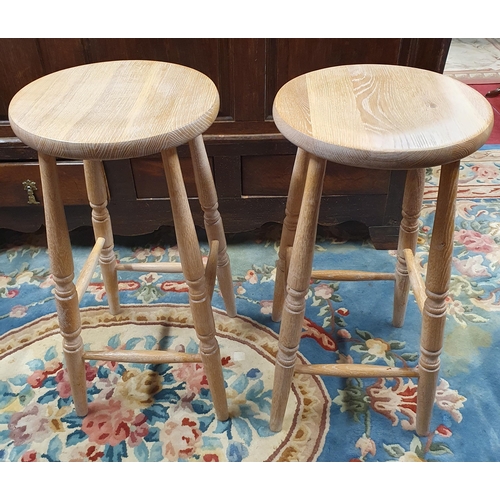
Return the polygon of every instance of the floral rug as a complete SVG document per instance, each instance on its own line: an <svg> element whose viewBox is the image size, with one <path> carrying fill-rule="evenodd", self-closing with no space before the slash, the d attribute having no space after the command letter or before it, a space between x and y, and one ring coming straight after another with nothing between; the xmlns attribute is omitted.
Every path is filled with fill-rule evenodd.
<svg viewBox="0 0 500 500"><path fill-rule="evenodd" d="M63 362L43 231L29 236L6 231L0 253L0 461L157 461L313 461L320 462L339 461L497 461L500 454L500 396L497 387L500 346L499 332L500 204L498 193L500 166L499 149L492 146L463 161L455 231L455 246L442 365L430 435L424 438L415 434L416 385L409 379L345 379L296 375L282 432L274 433L268 429L273 371L279 327L270 317L280 227L270 226L251 234L229 236L228 241L239 316L228 318L216 287L213 304L231 418L226 422L216 421L202 365L146 365L90 361L86 365L89 413L84 419L75 415ZM362 363L395 366L415 366L419 347L420 315L416 303L411 299L404 328L392 328L392 282L340 283L311 281L300 349L300 363ZM187 288L179 275L120 273L121 315L110 316L98 269L82 302L83 338L87 349L170 349L196 353L198 348L187 303ZM318 235L314 268L374 269L392 273L395 263L395 251L376 251L368 241L344 241L325 228ZM172 230L164 228L149 236L116 239L116 253L121 262L178 261ZM429 169L416 259L424 275L435 207L436 169ZM76 272L82 267L89 250L85 232L72 234ZM208 255L207 243L201 240L202 254Z"/></svg>

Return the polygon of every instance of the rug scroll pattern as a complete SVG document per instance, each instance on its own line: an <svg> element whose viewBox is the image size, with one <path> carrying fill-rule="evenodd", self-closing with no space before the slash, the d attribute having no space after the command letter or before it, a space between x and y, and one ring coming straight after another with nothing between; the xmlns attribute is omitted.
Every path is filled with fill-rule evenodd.
<svg viewBox="0 0 500 500"><path fill-rule="evenodd" d="M217 288L213 302L232 419L225 424L215 421L202 366L148 366L88 362L88 392L92 412L82 420L74 414L61 354L47 254L42 240L28 238L3 247L0 256L0 461L266 461L497 461L500 449L500 397L494 381L498 379L500 290L500 203L497 195L500 161L497 149L480 151L462 163L455 232L455 243L442 364L430 435L421 438L415 433L416 385L409 379L347 379L296 376L283 431L275 434L268 430L273 365L279 328L270 318L278 240L274 228L250 238L228 238L239 315L234 319L227 318ZM360 363L393 366L416 366L421 313L411 299L404 329L392 328L392 286L391 282L341 283L310 281L300 352L301 363ZM120 297L125 312L121 320L108 315L101 275L97 271L84 298L84 342L93 348L99 343L111 348L168 348L196 352L197 345L189 314L186 283L153 273L120 276ZM392 272L395 262L394 251L375 251L369 241L342 241L325 233L318 238L314 262L315 269L348 268ZM168 230L133 247L116 245L117 257L124 262L176 261L179 255ZM432 230L439 169L428 169L425 202L421 216L417 260L423 276ZM75 245L75 268L82 267L87 250ZM209 251L206 244L201 246L205 257ZM133 315L131 305L139 307Z"/></svg>

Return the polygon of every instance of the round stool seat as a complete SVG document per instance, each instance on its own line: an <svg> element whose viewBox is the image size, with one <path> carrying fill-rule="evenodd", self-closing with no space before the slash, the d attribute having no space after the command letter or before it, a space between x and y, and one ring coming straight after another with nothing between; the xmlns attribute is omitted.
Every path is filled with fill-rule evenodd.
<svg viewBox="0 0 500 500"><path fill-rule="evenodd" d="M59 71L43 77L27 85L14 96L9 107L9 120L15 134L26 144L39 152L56 157L92 160L122 159L149 155L186 143L204 132L215 121L219 108L219 96L214 83L207 77L196 70L171 63L141 60L126 60L97 63L79 66Z"/></svg>
<svg viewBox="0 0 500 500"><path fill-rule="evenodd" d="M434 72L409 67L368 64L333 67L307 73L286 83L277 94L273 106L273 117L278 128L289 141L308 152L327 160L346 165L378 169L402 169L432 167L461 159L474 152L486 142L493 125L493 113L490 105L479 93L461 82Z"/></svg>

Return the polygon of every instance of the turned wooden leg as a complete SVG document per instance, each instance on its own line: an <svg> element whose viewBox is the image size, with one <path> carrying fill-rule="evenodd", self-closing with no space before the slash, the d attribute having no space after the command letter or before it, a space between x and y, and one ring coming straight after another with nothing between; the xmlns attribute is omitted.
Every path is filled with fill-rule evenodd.
<svg viewBox="0 0 500 500"><path fill-rule="evenodd" d="M100 255L99 261L107 296L111 314L115 315L120 312L120 307L118 289L118 283L116 267L116 260L114 252L114 243L111 222L107 207L108 201L103 162L95 160L84 160L84 172L89 202L92 209L92 222L94 230L95 238L102 237L106 240Z"/></svg>
<svg viewBox="0 0 500 500"><path fill-rule="evenodd" d="M326 161L315 157L311 155L309 163L305 187L289 269L287 280L287 293L284 304L282 321L280 330L278 352L276 360L270 422L270 429L276 432L281 430L292 381L297 352L301 336L305 307L305 297L309 288L314 252L317 227L322 188L326 165Z"/></svg>
<svg viewBox="0 0 500 500"><path fill-rule="evenodd" d="M408 300L410 285L409 277L404 253L404 249L410 249L415 253L418 235L418 223L423 200L424 187L425 183L425 169L415 169L407 172L404 196L402 210L402 219L400 225L395 276L394 300L393 309L393 326L398 327L402 327L404 322Z"/></svg>
<svg viewBox="0 0 500 500"><path fill-rule="evenodd" d="M77 415L84 416L88 413L85 368L83 357L83 342L81 336L81 322L77 292L73 282L74 276L74 267L71 244L63 205L60 194L59 183L55 158L40 153L39 158L45 217L47 239L51 270L55 284L55 300L60 331L63 338L62 344L66 367L68 372L73 399Z"/></svg>
<svg viewBox="0 0 500 500"><path fill-rule="evenodd" d="M189 289L189 299L195 328L200 344L200 352L211 392L216 413L218 420L227 420L229 416L225 391L220 352L215 335L215 324L205 278L205 273L194 224L188 201L179 161L175 148L161 152L169 193L176 234L178 248L184 276Z"/></svg>
<svg viewBox="0 0 500 500"><path fill-rule="evenodd" d="M292 246L294 241L302 198L303 196L308 167L308 153L298 147L298 149L292 173L286 205L285 214L277 260L272 312L272 320L276 322L281 320L283 306L285 298L287 266L287 253Z"/></svg>
<svg viewBox="0 0 500 500"><path fill-rule="evenodd" d="M442 166L441 172L435 218L431 239L426 279L426 292L427 298L424 305L423 315L419 364L419 378L417 394L417 409L416 430L419 435L428 435L430 423L434 403L440 365L439 357L442 349L445 323L446 319L446 302L451 273L454 234L455 206L460 161Z"/></svg>
<svg viewBox="0 0 500 500"><path fill-rule="evenodd" d="M200 204L204 213L204 223L209 241L218 240L219 244L217 274L220 289L225 305L228 316L235 317L236 313L235 297L229 257L227 253L227 245L221 216L218 210L218 200L214 182L202 136L200 135L188 143L193 164L196 186Z"/></svg>

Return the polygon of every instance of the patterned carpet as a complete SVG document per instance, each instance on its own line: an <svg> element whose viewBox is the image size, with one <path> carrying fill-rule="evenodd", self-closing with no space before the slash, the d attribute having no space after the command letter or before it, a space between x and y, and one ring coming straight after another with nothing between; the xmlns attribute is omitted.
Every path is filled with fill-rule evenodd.
<svg viewBox="0 0 500 500"><path fill-rule="evenodd" d="M441 462L497 462L500 455L500 397L496 382L498 378L500 289L498 279L500 264L500 149L493 146L476 153L462 163L455 233L455 247L442 368L430 435L424 439L414 433L416 386L408 379L339 379L331 377L296 376L282 432L273 433L268 430L273 366L279 327L270 317L279 227L271 226L251 234L230 236L228 240L238 312L236 319L227 318L217 287L213 302L231 417L226 423L216 421L202 365L141 365L91 361L86 364L90 413L83 419L75 415L64 368L43 231L32 236L6 232L7 241L0 250L0 462L88 461L99 462L158 462L162 461L233 462L291 461L340 462L436 461ZM404 329L392 328L391 282L339 283L311 281L299 357L301 363L363 363L413 367L417 360L420 312L412 299ZM152 273L119 275L123 313L114 318L108 314L100 273L96 272L83 301L83 332L85 347L163 349L198 352L187 300L186 285L178 278ZM375 251L369 241L342 241L322 227L318 235L314 268L374 269L391 273L395 263L394 251ZM117 238L116 252L121 262L175 261L179 258L171 229L164 229L142 238ZM434 212L438 168L429 170L416 260L424 274ZM88 232L72 234L76 271L82 267L89 249L84 245ZM209 248L202 241L202 251L206 256Z"/></svg>

